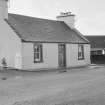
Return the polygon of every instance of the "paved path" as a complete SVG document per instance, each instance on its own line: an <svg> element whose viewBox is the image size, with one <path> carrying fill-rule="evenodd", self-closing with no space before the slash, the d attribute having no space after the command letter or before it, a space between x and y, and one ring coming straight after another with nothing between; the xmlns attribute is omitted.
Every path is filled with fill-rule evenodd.
<svg viewBox="0 0 105 105"><path fill-rule="evenodd" d="M74 71L76 72L67 71L69 72L59 73L58 72L45 74L32 75L23 77L21 76L15 76L6 80L0 80L0 105L12 105L13 103L23 101L28 100L29 105L35 105L35 103L38 105L50 105L65 103L69 103L69 105L105 105L105 68L103 67L99 68L88 68L80 69L79 71L75 70Z"/></svg>

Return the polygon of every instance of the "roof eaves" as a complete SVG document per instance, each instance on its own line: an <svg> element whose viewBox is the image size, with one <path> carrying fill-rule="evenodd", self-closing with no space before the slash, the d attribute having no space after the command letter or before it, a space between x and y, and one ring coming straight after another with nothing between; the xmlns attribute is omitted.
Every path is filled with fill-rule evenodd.
<svg viewBox="0 0 105 105"><path fill-rule="evenodd" d="M70 28L65 22L61 21L59 21L65 24L72 30L76 32L80 38L82 38L85 42L86 43L90 44L90 42L86 37L85 39L85 35L84 37L76 28Z"/></svg>
<svg viewBox="0 0 105 105"><path fill-rule="evenodd" d="M29 43L64 43L77 44L88 44L90 43L86 43L74 42L70 42L58 41L32 41L24 40L23 38L22 42Z"/></svg>
<svg viewBox="0 0 105 105"><path fill-rule="evenodd" d="M77 32L80 37L88 43L90 43L90 41L86 38L84 37L86 36L84 36L75 28L72 29Z"/></svg>

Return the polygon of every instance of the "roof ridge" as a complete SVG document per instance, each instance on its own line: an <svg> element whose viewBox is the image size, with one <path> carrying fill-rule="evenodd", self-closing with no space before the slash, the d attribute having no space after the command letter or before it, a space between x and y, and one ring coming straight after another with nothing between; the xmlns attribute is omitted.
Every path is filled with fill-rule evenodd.
<svg viewBox="0 0 105 105"><path fill-rule="evenodd" d="M44 20L48 21L59 22L63 22L61 21L51 19L43 18L31 16L19 14L9 13L7 14L11 15L20 16L29 18L36 19Z"/></svg>

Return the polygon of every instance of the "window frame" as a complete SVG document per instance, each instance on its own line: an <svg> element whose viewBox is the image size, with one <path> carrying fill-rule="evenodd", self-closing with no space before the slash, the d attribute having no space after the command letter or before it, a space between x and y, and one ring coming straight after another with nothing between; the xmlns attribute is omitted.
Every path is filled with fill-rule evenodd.
<svg viewBox="0 0 105 105"><path fill-rule="evenodd" d="M33 44L33 50L34 50L34 63L42 63L43 62L43 48L42 48L42 44L41 43L35 43ZM39 56L39 58L37 58ZM36 48L35 48L36 47ZM37 57L36 57L37 56Z"/></svg>
<svg viewBox="0 0 105 105"><path fill-rule="evenodd" d="M84 45L82 44L78 44L78 60L84 60L85 59L84 56Z"/></svg>

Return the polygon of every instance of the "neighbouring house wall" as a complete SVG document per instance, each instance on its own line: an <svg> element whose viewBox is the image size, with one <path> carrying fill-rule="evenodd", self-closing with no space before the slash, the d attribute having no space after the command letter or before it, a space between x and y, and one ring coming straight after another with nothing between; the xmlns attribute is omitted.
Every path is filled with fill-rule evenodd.
<svg viewBox="0 0 105 105"><path fill-rule="evenodd" d="M8 19L8 1L6 0L0 0L0 19Z"/></svg>
<svg viewBox="0 0 105 105"><path fill-rule="evenodd" d="M7 66L11 67L20 68L21 68L21 41L19 37L18 36L8 24L7 22L1 19L0 22L0 66L2 66L1 61L2 63L2 58L5 57L7 64Z"/></svg>
<svg viewBox="0 0 105 105"><path fill-rule="evenodd" d="M43 57L43 62L41 63L34 63L34 54L33 43L27 43L23 42L22 45L22 64L23 62L22 68L28 70L26 69L30 70L34 69L47 68L57 68L58 66L58 44L50 43L42 43Z"/></svg>
<svg viewBox="0 0 105 105"><path fill-rule="evenodd" d="M67 44L66 48L67 50L66 49L67 59L66 57L67 61L67 67L72 67L83 66L91 64L90 63L90 45L88 44L84 44L84 60L78 60L78 44Z"/></svg>

